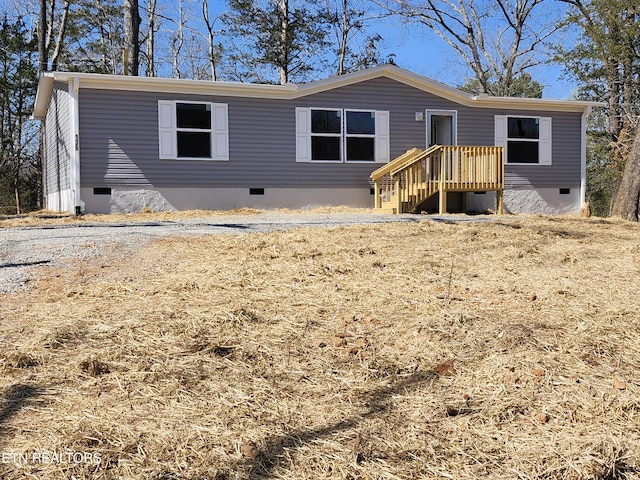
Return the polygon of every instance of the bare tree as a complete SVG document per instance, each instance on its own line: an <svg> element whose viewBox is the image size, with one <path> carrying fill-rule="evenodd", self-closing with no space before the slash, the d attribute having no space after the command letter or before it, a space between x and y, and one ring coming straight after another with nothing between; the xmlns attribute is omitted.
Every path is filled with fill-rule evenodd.
<svg viewBox="0 0 640 480"><path fill-rule="evenodd" d="M399 15L407 21L421 24L427 26L456 51L467 66L473 71L482 93L504 96L509 96L513 81L530 68L540 63L535 53L537 49L557 28L555 24L541 25L533 21L534 10L542 4L545 0L501 0L476 2L472 0L388 0L384 2L377 0L378 4L384 6L390 14Z"/></svg>
<svg viewBox="0 0 640 480"><path fill-rule="evenodd" d="M365 11L352 8L349 0L340 0L336 2L335 9L328 3L327 8L331 13L332 23L337 39L337 50L338 62L336 74L341 75L348 72L347 65L347 57L350 51L350 43L353 37L357 32L361 31L364 25L363 19Z"/></svg>
<svg viewBox="0 0 640 480"><path fill-rule="evenodd" d="M48 69L47 40L47 0L39 0L39 4L38 27L37 31L38 47L38 73L49 70Z"/></svg>
<svg viewBox="0 0 640 480"><path fill-rule="evenodd" d="M62 15L60 23L58 27L58 33L53 53L51 56L51 71L57 71L59 59L62 52L68 20L71 0L65 0L64 2ZM49 32L53 32L54 27L53 24L54 18L52 10L51 21L49 27ZM47 51L50 51L51 45L50 46L51 35L48 35ZM55 5L54 1L51 5Z"/></svg>
<svg viewBox="0 0 640 480"><path fill-rule="evenodd" d="M326 6L329 23L335 36L335 40L337 61L336 74L341 75L356 70L376 65L380 63L378 44L382 40L382 36L377 32L365 38L365 26L379 16L379 12L372 12L372 4L367 5L361 0L327 0Z"/></svg>
<svg viewBox="0 0 640 480"><path fill-rule="evenodd" d="M178 1L178 27L171 41L172 65L172 76L175 78L181 78L180 63L180 55L184 42L184 36L185 14L182 1Z"/></svg>
<svg viewBox="0 0 640 480"><path fill-rule="evenodd" d="M149 0L147 8L147 14L148 30L146 40L146 75L150 77L156 77L155 52L155 43L156 39L155 35L158 28L156 21L156 12L157 0Z"/></svg>
<svg viewBox="0 0 640 480"><path fill-rule="evenodd" d="M280 38L280 45L285 48L280 48L277 56L279 67L280 84L285 86L289 81L289 74L287 66L289 65L289 54L290 54L288 46L291 42L290 37L291 33L289 23L289 0L277 0L277 6L279 11L280 23L280 29L278 33Z"/></svg>
<svg viewBox="0 0 640 480"><path fill-rule="evenodd" d="M217 46L215 40L215 36L214 25L217 18L212 21L209 14L208 0L202 0L202 9L203 17L208 34L208 45L209 49L208 56L211 69L211 76L213 81L217 80L216 66L217 60Z"/></svg>

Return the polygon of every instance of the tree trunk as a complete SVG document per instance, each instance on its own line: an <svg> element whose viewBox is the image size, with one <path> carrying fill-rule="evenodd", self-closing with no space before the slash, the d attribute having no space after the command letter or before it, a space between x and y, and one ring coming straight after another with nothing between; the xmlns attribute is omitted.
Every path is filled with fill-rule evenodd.
<svg viewBox="0 0 640 480"><path fill-rule="evenodd" d="M632 148L626 163L621 183L613 203L612 215L626 220L639 221L640 183L640 128L637 128Z"/></svg>
<svg viewBox="0 0 640 480"><path fill-rule="evenodd" d="M338 66L338 70L337 74L342 76L345 72L345 63L347 50L348 36L348 14L347 10L348 6L348 0L343 0L342 3L341 21L340 38L339 53Z"/></svg>
<svg viewBox="0 0 640 480"><path fill-rule="evenodd" d="M125 48L128 53L128 60L127 65L124 65L124 69L127 75L138 76L139 72L139 53L140 49L139 42L139 31L140 21L138 4L138 0L125 0L125 25L124 40Z"/></svg>
<svg viewBox="0 0 640 480"><path fill-rule="evenodd" d="M147 61L146 68L146 76L151 77L156 77L155 54L155 43L156 21L156 0L150 0L148 7L148 28L146 60Z"/></svg>
<svg viewBox="0 0 640 480"><path fill-rule="evenodd" d="M60 23L58 35L55 48L52 56L51 67L51 71L57 71L58 67L58 62L60 54L61 53L66 30L67 24L68 15L70 7L71 0L65 0L62 18Z"/></svg>
<svg viewBox="0 0 640 480"><path fill-rule="evenodd" d="M184 40L184 12L181 0L178 3L178 17L179 15L178 29L173 37L171 42L172 60L172 76L175 78L181 78L180 63L180 55Z"/></svg>
<svg viewBox="0 0 640 480"><path fill-rule="evenodd" d="M16 213L18 215L22 213L21 210L21 204L19 188L20 184L19 179L19 173L14 173L13 180L15 197Z"/></svg>
<svg viewBox="0 0 640 480"><path fill-rule="evenodd" d="M211 71L212 80L215 81L217 80L216 66L215 45L215 33L213 29L213 23L210 19L208 5L208 0L203 0L202 6L203 16L208 33L209 51L209 60Z"/></svg>
<svg viewBox="0 0 640 480"><path fill-rule="evenodd" d="M290 34L289 15L289 4L288 0L279 0L279 6L281 18L280 33L280 44L279 67L279 77L281 85L286 85L289 80L288 76L289 70L289 38Z"/></svg>
<svg viewBox="0 0 640 480"><path fill-rule="evenodd" d="M40 0L39 5L38 32L38 59L39 63L38 68L38 73L48 70L47 45L47 0Z"/></svg>

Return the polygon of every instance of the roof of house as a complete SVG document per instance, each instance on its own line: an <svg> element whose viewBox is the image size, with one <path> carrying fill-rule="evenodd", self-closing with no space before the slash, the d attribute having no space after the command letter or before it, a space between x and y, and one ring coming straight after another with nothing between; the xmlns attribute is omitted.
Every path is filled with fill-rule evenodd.
<svg viewBox="0 0 640 480"><path fill-rule="evenodd" d="M45 116L54 81L66 82L74 81L79 88L86 88L150 92L219 95L258 98L269 98L290 100L381 77L388 78L466 106L483 108L528 109L547 111L568 111L581 112L590 107L602 105L597 102L511 97L500 97L470 94L431 79L392 65L383 65L304 84L291 84L281 85L150 77L114 75L70 72L46 72L41 75L34 108L34 118L41 119Z"/></svg>

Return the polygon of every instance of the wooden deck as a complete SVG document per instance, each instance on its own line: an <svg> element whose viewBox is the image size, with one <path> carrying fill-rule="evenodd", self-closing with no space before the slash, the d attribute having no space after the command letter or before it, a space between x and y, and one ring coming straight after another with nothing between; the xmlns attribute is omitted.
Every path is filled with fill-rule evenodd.
<svg viewBox="0 0 640 480"><path fill-rule="evenodd" d="M424 150L413 148L372 173L371 177L375 186L375 208L389 210L395 213L404 213L413 211L429 198L437 193L439 194L439 214L445 214L447 209L446 201L448 192L463 192L496 191L496 212L503 214L504 164L504 147L484 146L444 146L436 145Z"/></svg>

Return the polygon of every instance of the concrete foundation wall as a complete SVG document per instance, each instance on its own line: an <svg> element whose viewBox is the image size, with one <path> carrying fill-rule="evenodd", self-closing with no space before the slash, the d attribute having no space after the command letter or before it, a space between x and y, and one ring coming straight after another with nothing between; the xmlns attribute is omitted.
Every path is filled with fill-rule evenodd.
<svg viewBox="0 0 640 480"><path fill-rule="evenodd" d="M581 210L580 197L580 188L565 189L562 194L559 188L529 189L510 189L504 191L505 213L524 214L536 213L553 215L558 214L577 213ZM496 210L496 197L495 192L487 192L483 194L471 193L467 194L467 210L481 212L487 210Z"/></svg>
<svg viewBox="0 0 640 480"><path fill-rule="evenodd" d="M306 208L316 206L333 206L348 205L354 207L373 208L374 198L369 189L294 189L282 188L264 189L264 195L251 195L248 188L159 188L155 189L129 188L112 188L110 194L96 194L93 188L83 188L81 191L86 213L126 213L139 212L146 208L155 211L191 210L195 209L216 210L227 210L244 207L269 209L280 208Z"/></svg>

